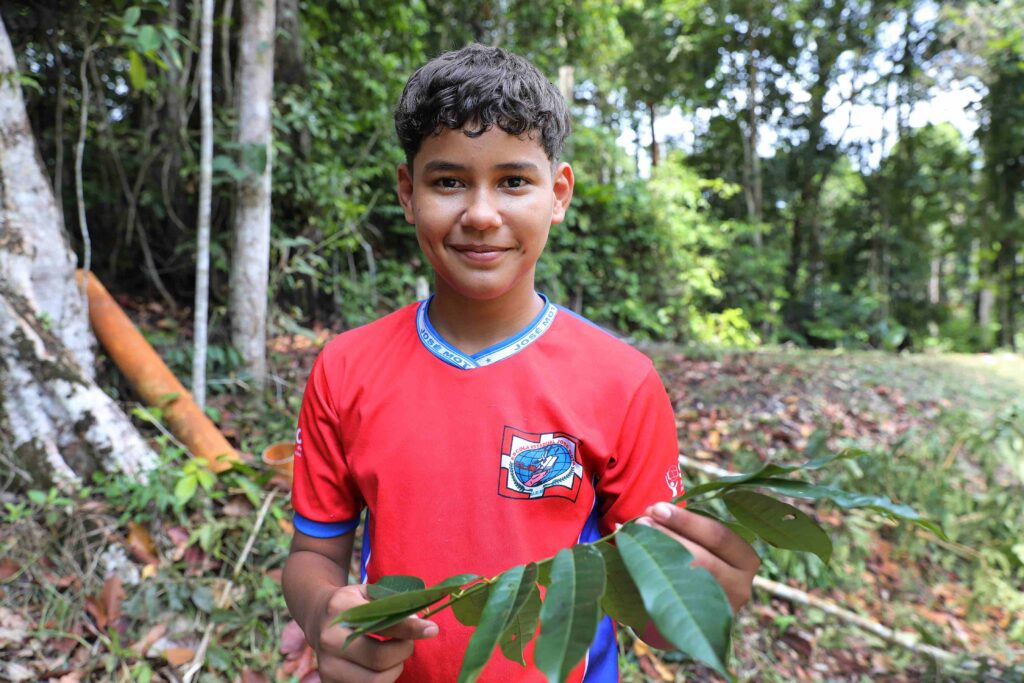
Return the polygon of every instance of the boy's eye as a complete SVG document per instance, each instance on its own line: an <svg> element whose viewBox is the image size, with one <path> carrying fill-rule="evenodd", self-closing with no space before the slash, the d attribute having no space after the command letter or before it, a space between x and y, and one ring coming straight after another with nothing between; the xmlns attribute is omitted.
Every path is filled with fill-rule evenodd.
<svg viewBox="0 0 1024 683"><path fill-rule="evenodd" d="M460 187L461 183L457 178L449 177L443 177L436 180L435 183L439 187L447 189L456 189Z"/></svg>
<svg viewBox="0 0 1024 683"><path fill-rule="evenodd" d="M517 189L525 187L528 183L528 180L526 178L519 176L513 176L505 179L504 184L511 189Z"/></svg>

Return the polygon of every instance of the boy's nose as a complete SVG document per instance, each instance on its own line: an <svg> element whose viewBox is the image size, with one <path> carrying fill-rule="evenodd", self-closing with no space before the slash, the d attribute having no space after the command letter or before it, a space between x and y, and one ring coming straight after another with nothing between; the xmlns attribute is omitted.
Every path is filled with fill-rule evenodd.
<svg viewBox="0 0 1024 683"><path fill-rule="evenodd" d="M470 201L463 214L462 220L463 225L478 230L486 230L501 227L503 221L498 207L497 200L492 193L483 190L472 193Z"/></svg>

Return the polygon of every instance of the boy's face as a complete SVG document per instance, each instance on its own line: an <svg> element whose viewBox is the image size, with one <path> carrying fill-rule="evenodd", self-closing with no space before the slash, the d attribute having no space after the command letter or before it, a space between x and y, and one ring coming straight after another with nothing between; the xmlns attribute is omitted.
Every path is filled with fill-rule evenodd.
<svg viewBox="0 0 1024 683"><path fill-rule="evenodd" d="M458 130L446 129L425 139L413 161L413 169L404 164L398 168L398 193L407 221L415 225L419 244L438 276L438 294L447 289L470 300L491 300L510 294L533 294L535 265L544 248L551 224L563 221L573 190L573 174L568 164L561 163L554 167L536 138L516 137L495 126L475 139Z"/></svg>

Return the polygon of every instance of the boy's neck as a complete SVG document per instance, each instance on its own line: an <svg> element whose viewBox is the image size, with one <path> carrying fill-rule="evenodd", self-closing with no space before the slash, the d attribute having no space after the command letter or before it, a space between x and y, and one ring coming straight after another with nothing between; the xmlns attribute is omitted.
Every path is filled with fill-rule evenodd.
<svg viewBox="0 0 1024 683"><path fill-rule="evenodd" d="M430 323L447 342L466 355L471 355L511 337L526 327L540 312L544 306L543 299L535 292L532 281L528 287L517 288L495 299L483 300L470 299L453 290L440 278L436 278L436 290L429 309Z"/></svg>

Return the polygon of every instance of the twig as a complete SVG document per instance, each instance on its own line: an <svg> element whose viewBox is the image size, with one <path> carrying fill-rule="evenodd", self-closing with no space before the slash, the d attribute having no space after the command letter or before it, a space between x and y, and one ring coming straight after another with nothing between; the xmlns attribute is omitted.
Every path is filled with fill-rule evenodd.
<svg viewBox="0 0 1024 683"><path fill-rule="evenodd" d="M154 426L176 446L191 458L196 458L195 454L171 432L154 416L149 412L148 408L140 403L136 403L136 406L141 409L137 414L142 416L148 422Z"/></svg>
<svg viewBox="0 0 1024 683"><path fill-rule="evenodd" d="M233 569L231 578L223 588L216 602L216 609L222 609L226 607L228 598L234 586L234 582L241 570L253 546L271 505L277 494L277 490L271 490L264 500L253 528ZM215 624L209 621L195 655L187 670L182 674L183 683L190 683L202 668Z"/></svg>
<svg viewBox="0 0 1024 683"><path fill-rule="evenodd" d="M718 477L733 476L741 473L728 470L714 465L693 460L683 455L679 455L679 462L681 466L700 471L711 476Z"/></svg>
<svg viewBox="0 0 1024 683"><path fill-rule="evenodd" d="M812 595L807 592L755 575L753 586L781 598L819 609L830 615L852 624L879 637L888 642L898 645L918 654L925 655L944 662L952 662L963 656L929 645L920 643L918 638L908 633L896 631L878 622L838 606L834 603Z"/></svg>

